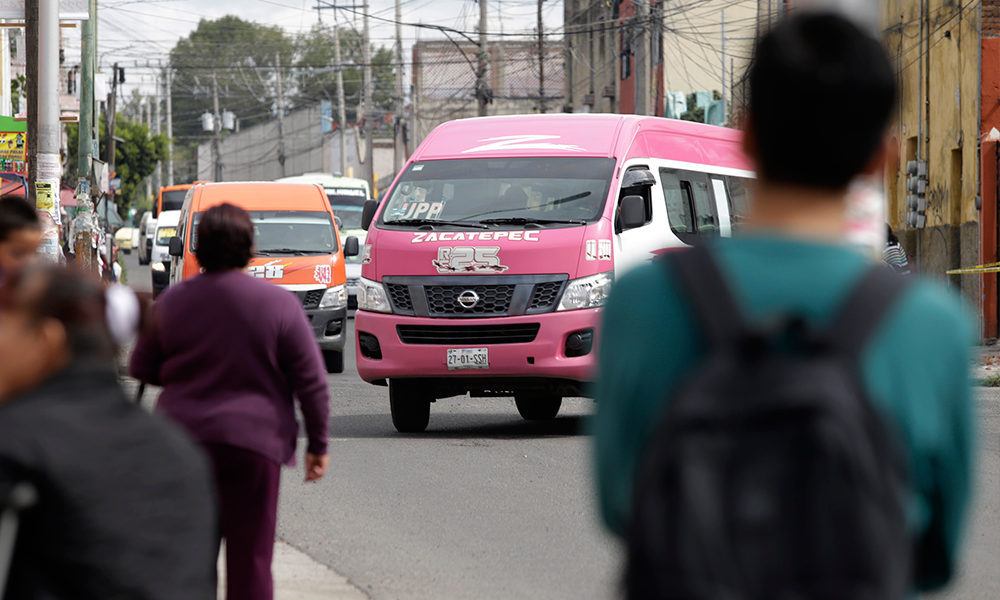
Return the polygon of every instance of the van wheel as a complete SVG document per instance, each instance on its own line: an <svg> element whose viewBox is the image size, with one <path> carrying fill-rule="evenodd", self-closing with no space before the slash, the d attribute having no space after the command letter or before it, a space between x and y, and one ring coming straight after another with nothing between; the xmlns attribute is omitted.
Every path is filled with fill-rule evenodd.
<svg viewBox="0 0 1000 600"><path fill-rule="evenodd" d="M393 379L389 380L389 391L391 415L393 424L396 430L401 433L421 433L427 428L429 421L430 403L434 399L427 386L418 380Z"/></svg>
<svg viewBox="0 0 1000 600"><path fill-rule="evenodd" d="M333 374L342 373L344 369L343 351L322 351L327 372Z"/></svg>
<svg viewBox="0 0 1000 600"><path fill-rule="evenodd" d="M550 420L556 417L561 406L562 398L563 397L545 392L523 392L515 394L515 404L520 415L527 420Z"/></svg>

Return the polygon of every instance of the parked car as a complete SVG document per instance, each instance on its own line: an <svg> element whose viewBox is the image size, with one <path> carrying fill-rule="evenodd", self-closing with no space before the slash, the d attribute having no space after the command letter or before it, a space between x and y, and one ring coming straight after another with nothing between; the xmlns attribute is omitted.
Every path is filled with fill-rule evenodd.
<svg viewBox="0 0 1000 600"><path fill-rule="evenodd" d="M133 227L121 227L116 232L114 236L115 243L119 249L126 254L130 254L133 244Z"/></svg>
<svg viewBox="0 0 1000 600"><path fill-rule="evenodd" d="M156 230L156 220L151 211L147 211L142 216L138 227L139 237L137 249L139 256L139 264L142 265L150 264L151 260L151 252Z"/></svg>

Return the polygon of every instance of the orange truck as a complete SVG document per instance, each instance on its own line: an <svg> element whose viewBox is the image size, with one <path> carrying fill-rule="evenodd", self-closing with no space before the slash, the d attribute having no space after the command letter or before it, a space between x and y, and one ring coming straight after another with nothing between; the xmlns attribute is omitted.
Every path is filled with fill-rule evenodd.
<svg viewBox="0 0 1000 600"><path fill-rule="evenodd" d="M197 243L197 227L202 213L210 207L225 203L236 205L249 212L254 223L256 236L255 253L248 266L248 274L264 279L292 292L301 300L324 356L328 373L343 372L343 352L346 340L347 296L344 257L358 255L358 238L348 237L341 246L334 216L323 188L317 185L265 182L247 183L211 183L194 185L184 200L181 210L178 234L170 240L171 284L200 274L201 268L194 253Z"/></svg>

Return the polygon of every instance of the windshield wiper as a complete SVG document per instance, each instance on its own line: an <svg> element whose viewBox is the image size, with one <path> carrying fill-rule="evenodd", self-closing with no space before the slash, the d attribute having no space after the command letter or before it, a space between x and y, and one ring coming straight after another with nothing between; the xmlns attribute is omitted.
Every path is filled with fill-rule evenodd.
<svg viewBox="0 0 1000 600"><path fill-rule="evenodd" d="M581 193L580 193L559 199L553 201L548 205L557 205L585 198L591 195L591 191L586 191Z"/></svg>
<svg viewBox="0 0 1000 600"><path fill-rule="evenodd" d="M401 220L385 221L384 223L388 225L410 225L415 226L432 225L446 225L460 227L465 227L483 229L487 229L487 226L478 223L465 221L451 221L432 219L409 219L405 220Z"/></svg>
<svg viewBox="0 0 1000 600"><path fill-rule="evenodd" d="M284 254L290 254L302 256L307 256L319 252L319 251L312 252L308 251L285 248L270 249L270 248L265 250L257 250L257 255Z"/></svg>
<svg viewBox="0 0 1000 600"><path fill-rule="evenodd" d="M481 220L480 223L489 224L569 224L586 225L586 221L573 219L540 219L529 217L508 217L506 218L497 218Z"/></svg>

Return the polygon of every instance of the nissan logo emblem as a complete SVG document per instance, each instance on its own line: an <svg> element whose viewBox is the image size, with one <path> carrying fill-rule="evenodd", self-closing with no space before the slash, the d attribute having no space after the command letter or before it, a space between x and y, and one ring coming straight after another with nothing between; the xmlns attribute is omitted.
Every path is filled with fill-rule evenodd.
<svg viewBox="0 0 1000 600"><path fill-rule="evenodd" d="M458 303L463 307L467 309L472 309L477 305L480 299L479 295L473 290L464 290L457 298Z"/></svg>

